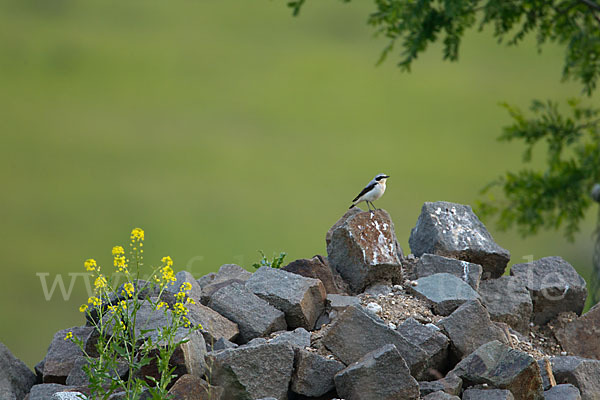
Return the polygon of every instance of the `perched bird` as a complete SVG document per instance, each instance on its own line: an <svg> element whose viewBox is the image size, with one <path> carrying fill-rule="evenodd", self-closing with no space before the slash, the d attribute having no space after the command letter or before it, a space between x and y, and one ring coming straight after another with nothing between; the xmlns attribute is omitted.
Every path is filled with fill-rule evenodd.
<svg viewBox="0 0 600 400"><path fill-rule="evenodd" d="M370 211L371 211L370 206L372 206L376 210L378 209L371 203L380 198L384 193L386 189L386 181L389 176L385 174L381 173L381 174L376 175L374 179L370 181L367 185L353 200L353 204L348 208L350 209L356 206L359 202L365 201Z"/></svg>

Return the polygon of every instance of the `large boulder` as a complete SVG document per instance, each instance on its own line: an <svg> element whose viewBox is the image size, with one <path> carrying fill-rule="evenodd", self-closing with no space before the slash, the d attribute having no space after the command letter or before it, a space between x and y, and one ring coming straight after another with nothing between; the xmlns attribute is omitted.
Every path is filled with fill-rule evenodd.
<svg viewBox="0 0 600 400"><path fill-rule="evenodd" d="M397 331L411 343L419 347L427 353L427 357L423 373L414 378L421 380L434 379L442 374L441 372L447 370L449 341L447 337L440 332L439 328L434 325L424 325L412 318L409 318L397 327Z"/></svg>
<svg viewBox="0 0 600 400"><path fill-rule="evenodd" d="M301 327L308 330L312 330L318 317L322 314L325 307L326 292L321 280L306 277L271 267L263 266L256 271L245 284L246 288L269 303L276 308L284 312L287 324L291 329Z"/></svg>
<svg viewBox="0 0 600 400"><path fill-rule="evenodd" d="M4 344L0 342L0 398L7 400L19 400L23 399L37 381L36 375L20 360L14 356Z"/></svg>
<svg viewBox="0 0 600 400"><path fill-rule="evenodd" d="M433 275L428 276L415 280L415 286L408 286L407 289L418 297L430 303L435 313L444 316L451 314L454 310L467 301L480 299L479 294L470 286L461 279L451 274L445 273L438 273Z"/></svg>
<svg viewBox="0 0 600 400"><path fill-rule="evenodd" d="M249 279L252 274L236 264L223 264L217 273L210 273L198 279L197 282L201 289L202 294L201 299L202 304L207 305L213 293L214 293L220 289L233 283L237 283L244 284Z"/></svg>
<svg viewBox="0 0 600 400"><path fill-rule="evenodd" d="M410 342L401 334L397 331L392 329L379 318L359 306L350 306L338 316L324 335L322 341L327 349L347 365L355 362L366 354L388 344L394 344L408 365L413 375L418 375L423 373L429 355L418 346Z"/></svg>
<svg viewBox="0 0 600 400"><path fill-rule="evenodd" d="M462 388L462 379L453 374L449 373L443 378L433 381L419 381L419 387L422 398L423 397L429 394L441 391L451 395L460 395Z"/></svg>
<svg viewBox="0 0 600 400"><path fill-rule="evenodd" d="M452 372L462 379L466 387L481 384L488 384L492 388L509 390L516 400L543 400L542 389L542 381L538 364L533 357L526 353L509 347L497 341L492 341L481 346L476 350L457 364Z"/></svg>
<svg viewBox="0 0 600 400"><path fill-rule="evenodd" d="M575 356L557 356L550 358L551 368L557 384L571 384L578 388L581 394L583 400L600 400L600 360L595 360L587 359ZM542 368L542 375L544 379L544 386L549 389L549 381L544 368Z"/></svg>
<svg viewBox="0 0 600 400"><path fill-rule="evenodd" d="M554 332L556 337L564 350L573 355L600 360L600 303L598 303L586 313L580 317L567 324L563 327Z"/></svg>
<svg viewBox="0 0 600 400"><path fill-rule="evenodd" d="M503 276L497 279L493 279L482 281L478 291L480 295L483 303L487 309L492 320L505 323L514 329L524 334L528 333L533 307L529 292L521 280L512 276Z"/></svg>
<svg viewBox="0 0 600 400"><path fill-rule="evenodd" d="M289 344L279 343L261 343L263 344L241 346L235 349L230 349L208 353L207 362L212 365L211 374L211 383L220 386L224 389L223 399L258 399L269 396L281 400L287 399L289 385L293 371L294 357L294 351Z"/></svg>
<svg viewBox="0 0 600 400"><path fill-rule="evenodd" d="M327 358L314 352L303 349L296 350L295 368L293 373L290 387L293 392L308 397L317 397L322 396L331 391L335 388L334 378L335 374L345 368L345 365L340 362L333 359Z"/></svg>
<svg viewBox="0 0 600 400"><path fill-rule="evenodd" d="M414 267L414 271L416 278L420 278L440 273L449 273L461 279L471 286L474 290L478 290L481 278L482 268L480 265L457 259L431 254L423 254L418 260Z"/></svg>
<svg viewBox="0 0 600 400"><path fill-rule="evenodd" d="M238 283L234 283L220 289L212 295L208 306L230 320L238 324L239 332L238 342L245 343L254 338L266 335L272 332L282 330L286 330L285 314L254 294L242 284Z"/></svg>
<svg viewBox="0 0 600 400"><path fill-rule="evenodd" d="M555 386L544 392L544 400L581 400L582 398L579 390L574 386L570 384L561 384Z"/></svg>
<svg viewBox="0 0 600 400"><path fill-rule="evenodd" d="M538 325L545 324L562 312L572 311L580 315L583 309L587 295L586 282L569 263L560 257L546 257L535 261L512 266L510 274L522 280L530 293L533 305L533 322Z"/></svg>
<svg viewBox="0 0 600 400"><path fill-rule="evenodd" d="M283 270L310 278L319 279L323 284L328 295L329 294L344 294L348 292L348 287L339 274L331 269L326 259L319 255L317 255L310 259L300 259L293 261L282 268Z"/></svg>
<svg viewBox="0 0 600 400"><path fill-rule="evenodd" d="M239 333L239 329L237 324L231 321L214 310L197 302L194 304L187 304L186 306L189 311L187 316L193 325L202 327L201 330L206 342L210 344L214 343L221 338L230 341L234 341L237 337Z"/></svg>
<svg viewBox="0 0 600 400"><path fill-rule="evenodd" d="M490 319L489 315L480 302L475 300L464 304L456 310L449 316L439 321L438 326L447 334L451 341L451 349L457 358L461 359L468 355L484 344L496 340L504 343L508 343L508 339L502 329L495 325Z"/></svg>
<svg viewBox="0 0 600 400"><path fill-rule="evenodd" d="M502 275L510 259L510 252L496 244L484 225L473 212L470 206L440 201L438 202L426 202L423 206L415 227L412 229L409 241L410 248L415 256L419 257L426 253L435 254L458 259L481 265L483 269L482 279L496 278Z"/></svg>
<svg viewBox="0 0 600 400"><path fill-rule="evenodd" d="M65 384L68 376L76 361L84 355L78 345L69 340L65 340L67 333L70 332L85 343L86 343L91 336L95 328L89 327L73 327L73 328L61 330L55 334L45 357L43 372L43 383L50 383Z"/></svg>
<svg viewBox="0 0 600 400"><path fill-rule="evenodd" d="M396 282L400 282L402 278L401 261L398 255L397 241L392 220L388 213L382 209L372 212L361 212L355 213L347 218L333 230L327 249L330 266L336 270L350 286L351 290L355 293L359 293L370 284L380 281L389 280Z"/></svg>
<svg viewBox="0 0 600 400"><path fill-rule="evenodd" d="M359 400L401 399L405 400L419 399L420 395L417 381L412 377L404 360L394 345L388 344L367 354L359 360L336 374L334 380L338 395L348 400Z"/></svg>

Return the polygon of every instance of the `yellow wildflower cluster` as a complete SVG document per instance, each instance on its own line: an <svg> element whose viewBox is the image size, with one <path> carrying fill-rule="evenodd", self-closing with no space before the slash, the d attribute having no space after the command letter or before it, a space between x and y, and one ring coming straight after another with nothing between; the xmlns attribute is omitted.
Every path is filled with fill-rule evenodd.
<svg viewBox="0 0 600 400"><path fill-rule="evenodd" d="M88 305L86 304L82 304L79 309L79 311L83 313L84 312L88 309Z"/></svg>
<svg viewBox="0 0 600 400"><path fill-rule="evenodd" d="M97 264L95 260L93 259L89 259L84 262L84 265L87 271L95 271L97 267Z"/></svg>
<svg viewBox="0 0 600 400"><path fill-rule="evenodd" d="M95 279L94 286L97 289L101 289L106 287L107 285L107 281L105 277L101 274Z"/></svg>
<svg viewBox="0 0 600 400"><path fill-rule="evenodd" d="M73 338L73 334L72 331L69 331L66 335L64 339L65 341Z"/></svg>
<svg viewBox="0 0 600 400"><path fill-rule="evenodd" d="M127 261L128 261L124 255L125 252L122 246L116 246L112 248L113 261L114 267L118 269L119 272L123 272L125 270L126 274L128 272L127 269Z"/></svg>
<svg viewBox="0 0 600 400"><path fill-rule="evenodd" d="M133 297L134 289L135 291L134 286L132 283L129 282L124 284L122 294L124 297L125 295L129 298L131 298Z"/></svg>
<svg viewBox="0 0 600 400"><path fill-rule="evenodd" d="M140 242L144 241L144 231L140 228L136 228L132 230L130 238L131 238L131 243L134 244L136 243L134 242Z"/></svg>
<svg viewBox="0 0 600 400"><path fill-rule="evenodd" d="M159 310L164 307L167 309L169 308L168 304L165 302L163 301L159 303L158 304L156 308L158 310Z"/></svg>
<svg viewBox="0 0 600 400"><path fill-rule="evenodd" d="M160 280L157 276L154 276L154 280L158 283L160 283L161 288L169 284L173 284L176 280L174 272L172 268L173 262L169 256L166 256L161 259L161 262L166 265L160 269L161 276Z"/></svg>
<svg viewBox="0 0 600 400"><path fill-rule="evenodd" d="M94 296L88 298L88 304L92 304L94 306L100 306L102 303L102 301L98 298Z"/></svg>

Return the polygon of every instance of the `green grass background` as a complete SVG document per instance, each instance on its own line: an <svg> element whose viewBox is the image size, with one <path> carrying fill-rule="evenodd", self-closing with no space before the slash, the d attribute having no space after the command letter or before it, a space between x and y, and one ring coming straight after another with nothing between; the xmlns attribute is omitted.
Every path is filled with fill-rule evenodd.
<svg viewBox="0 0 600 400"><path fill-rule="evenodd" d="M508 169L520 168L522 146L495 141L509 118L497 102L506 101L526 107L532 97L560 99L579 94L579 86L559 83L564 50L549 45L539 55L531 42L516 48L498 46L489 33L467 35L459 63L442 62L440 47L433 47L417 61L410 75L397 70L395 54L380 68L374 65L386 41L375 37L365 21L372 2L311 1L296 19L281 1L145 1L0 0L0 175L2 186L0 201L2 276L0 283L0 340L31 367L43 357L54 332L84 322L76 308L88 298L83 281L79 277L67 302L58 291L46 302L37 273L61 274L68 285L69 273L82 272L84 259L92 257L109 270L112 245L127 243L130 230L138 225L146 230L146 261L151 264L170 254L177 270L188 269L198 277L232 261L247 268L258 259L258 252L288 251L287 261L325 253L325 232L345 211L351 199L378 172L391 174L386 195L376 204L392 213L400 243L408 254L408 237L424 201L444 200L473 204L484 184ZM514 231L501 233L490 223L488 227L498 242L512 252L514 263L526 257L562 256L588 277L596 209L591 211L574 243L567 243L558 232L546 233L523 240Z"/></svg>

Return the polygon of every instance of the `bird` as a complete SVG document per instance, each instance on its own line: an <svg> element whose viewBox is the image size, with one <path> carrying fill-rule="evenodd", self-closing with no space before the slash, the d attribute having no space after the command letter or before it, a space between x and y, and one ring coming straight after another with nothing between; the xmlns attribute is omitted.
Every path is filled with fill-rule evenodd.
<svg viewBox="0 0 600 400"><path fill-rule="evenodd" d="M365 201L370 212L371 210L370 205L376 210L378 209L371 203L380 198L384 193L386 189L386 180L390 177L382 172L374 177L358 195L352 200L352 205L348 208L351 209L356 206L359 202Z"/></svg>

